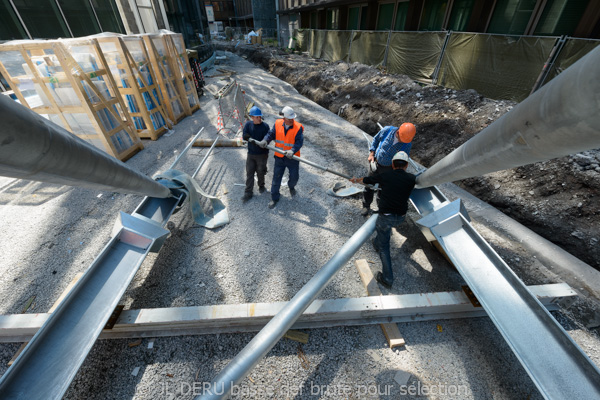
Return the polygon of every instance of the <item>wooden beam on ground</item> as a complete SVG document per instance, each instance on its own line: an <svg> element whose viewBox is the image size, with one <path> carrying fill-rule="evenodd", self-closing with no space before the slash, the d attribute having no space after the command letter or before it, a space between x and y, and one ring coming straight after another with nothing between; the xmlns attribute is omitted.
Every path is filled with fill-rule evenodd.
<svg viewBox="0 0 600 400"><path fill-rule="evenodd" d="M49 310L48 313L49 314L53 313L54 311L66 296L71 290L75 284L81 277L84 273L78 273L65 289ZM12 365L24 349L27 346L28 342L24 342L9 361L7 365L10 366Z"/></svg>
<svg viewBox="0 0 600 400"><path fill-rule="evenodd" d="M488 316L484 309L473 306L463 290L454 292L445 292L335 299L331 300L315 300L290 329L305 329L338 326L356 326L373 324L407 322ZM288 302L255 303L155 309L125 310L121 313L113 329L104 329L99 338L124 338L157 337L225 333L250 332L259 331L279 312L286 306ZM0 315L0 342L21 342L30 340L51 314L14 314L12 315ZM577 293L565 283L533 286L527 287L548 310L559 310L559 302L564 308L577 299Z"/></svg>
<svg viewBox="0 0 600 400"><path fill-rule="evenodd" d="M381 296L382 294L366 260L362 259L355 261L355 264L362 281L367 291L368 296ZM397 323L382 323L381 327L390 348L391 349L398 346L405 346L405 341L398 328Z"/></svg>

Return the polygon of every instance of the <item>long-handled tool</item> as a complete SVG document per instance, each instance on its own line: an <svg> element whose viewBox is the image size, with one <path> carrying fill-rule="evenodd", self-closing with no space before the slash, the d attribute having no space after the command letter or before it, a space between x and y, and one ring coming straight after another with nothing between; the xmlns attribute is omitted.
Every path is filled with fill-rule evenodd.
<svg viewBox="0 0 600 400"><path fill-rule="evenodd" d="M351 176L332 170L327 167L322 166L310 161L303 158L297 157L295 155L291 158L298 161L309 165L313 167L339 176L349 180L352 178ZM268 145L265 147L280 154L285 154L286 152L274 146ZM360 184L373 190L378 190L375 186L367 184ZM249 141L254 143L258 145L260 142L254 139L250 138L249 137ZM351 194L362 192L362 189L358 190L354 189L357 191Z"/></svg>

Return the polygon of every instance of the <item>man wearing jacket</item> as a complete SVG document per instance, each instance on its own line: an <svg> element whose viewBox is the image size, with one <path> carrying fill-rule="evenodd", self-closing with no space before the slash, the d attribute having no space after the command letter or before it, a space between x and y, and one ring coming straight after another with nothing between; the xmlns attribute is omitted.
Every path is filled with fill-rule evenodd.
<svg viewBox="0 0 600 400"><path fill-rule="evenodd" d="M412 141L416 132L416 127L411 123L403 123L399 128L392 126L387 126L380 130L374 138L370 148L368 159L370 167L368 176L372 177L377 174L392 170L392 158L397 152L402 151L409 155L412 145ZM370 211L370 206L374 197L374 193L370 188L365 188L363 202L363 208L360 214L367 216Z"/></svg>
<svg viewBox="0 0 600 400"><path fill-rule="evenodd" d="M400 226L404 220L408 207L409 197L415 185L416 175L406 172L409 157L406 152L400 151L394 155L391 161L392 169L379 174L362 178L350 178L352 183L379 184L380 188L377 200L379 210L376 225L376 236L372 243L379 254L382 264L382 272L377 272L376 279L379 283L388 288L392 288L393 276L390 249L391 228Z"/></svg>
<svg viewBox="0 0 600 400"><path fill-rule="evenodd" d="M285 106L282 111L283 118L277 120L266 136L260 143L260 147L265 147L271 141L275 140L275 146L286 154L274 153L274 168L271 195L272 200L269 204L269 208L274 208L277 204L280 198L280 189L282 178L287 167L289 174L288 186L291 197L296 194L295 187L299 179L299 161L293 159L294 155L300 158L300 149L303 144L303 125L294 120L298 117L291 107Z"/></svg>
<svg viewBox="0 0 600 400"><path fill-rule="evenodd" d="M265 176L267 172L268 149L262 148L251 142L248 142L248 150L246 162L246 172L245 193L241 200L245 203L253 197L254 175L256 174L258 182L258 188L260 193L265 192ZM257 141L262 141L269 131L269 125L262 121L263 116L261 111L258 107L254 106L249 110L249 115L252 120L245 123L243 130L243 140L247 141L251 138Z"/></svg>

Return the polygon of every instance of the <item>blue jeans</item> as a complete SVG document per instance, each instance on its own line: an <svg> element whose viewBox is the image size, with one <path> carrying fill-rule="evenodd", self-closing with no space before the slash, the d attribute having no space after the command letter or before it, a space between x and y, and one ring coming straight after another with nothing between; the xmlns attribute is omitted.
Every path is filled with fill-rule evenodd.
<svg viewBox="0 0 600 400"><path fill-rule="evenodd" d="M288 169L289 173L288 188L294 189L299 179L299 161L285 157L274 157L275 161L271 191L271 197L273 201L278 201L280 198L280 188L282 179L286 168Z"/></svg>
<svg viewBox="0 0 600 400"><path fill-rule="evenodd" d="M391 229L400 225L404 221L405 217L404 215L400 215L394 214L386 215L379 213L376 223L376 236L373 243L379 253L382 264L382 268L383 280L387 283L391 285L393 281L393 275L390 249Z"/></svg>

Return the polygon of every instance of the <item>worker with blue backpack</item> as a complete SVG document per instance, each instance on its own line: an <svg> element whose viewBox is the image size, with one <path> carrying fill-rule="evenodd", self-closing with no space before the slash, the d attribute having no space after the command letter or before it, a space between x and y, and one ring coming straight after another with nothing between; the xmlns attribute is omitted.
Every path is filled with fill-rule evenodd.
<svg viewBox="0 0 600 400"><path fill-rule="evenodd" d="M246 174L245 193L241 200L245 203L253 197L254 177L256 173L258 184L258 189L260 193L265 192L265 176L267 172L267 163L269 150L261 147L247 140L251 138L259 142L263 140L269 131L270 127L262 119L263 115L261 111L258 107L254 106L248 111L251 121L247 121L243 129L243 140L248 141L246 165Z"/></svg>

